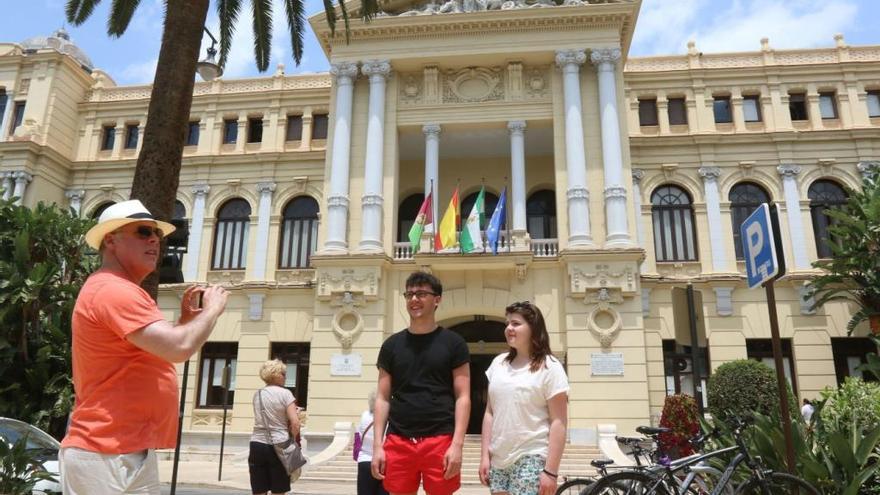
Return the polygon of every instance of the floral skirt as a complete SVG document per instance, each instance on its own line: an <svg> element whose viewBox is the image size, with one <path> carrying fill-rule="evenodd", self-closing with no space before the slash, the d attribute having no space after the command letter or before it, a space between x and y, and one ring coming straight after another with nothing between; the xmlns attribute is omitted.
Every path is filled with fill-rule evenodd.
<svg viewBox="0 0 880 495"><path fill-rule="evenodd" d="M511 465L503 469L489 468L489 485L491 493L506 492L512 495L537 495L540 485L539 476L545 465L545 457L538 455L524 455Z"/></svg>

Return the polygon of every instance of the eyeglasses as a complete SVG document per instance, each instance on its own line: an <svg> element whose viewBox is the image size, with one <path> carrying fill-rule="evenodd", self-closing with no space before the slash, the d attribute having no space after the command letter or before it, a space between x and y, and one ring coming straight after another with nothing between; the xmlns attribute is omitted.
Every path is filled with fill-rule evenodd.
<svg viewBox="0 0 880 495"><path fill-rule="evenodd" d="M161 240L165 237L161 229L153 227L152 228L144 225L141 225L136 228L134 232L135 235L142 240L148 240L154 235Z"/></svg>
<svg viewBox="0 0 880 495"><path fill-rule="evenodd" d="M436 296L436 294L429 291L420 290L416 291L407 291L403 293L404 300L409 300L414 296L420 299L424 299L429 296Z"/></svg>

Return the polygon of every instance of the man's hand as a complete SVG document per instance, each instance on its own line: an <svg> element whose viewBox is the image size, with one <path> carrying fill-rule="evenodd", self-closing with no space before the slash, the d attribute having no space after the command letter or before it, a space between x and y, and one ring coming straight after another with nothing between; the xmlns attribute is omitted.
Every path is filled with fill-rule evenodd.
<svg viewBox="0 0 880 495"><path fill-rule="evenodd" d="M479 467L479 478L481 483L485 486L489 486L489 479L490 459L486 456L481 456L481 461Z"/></svg>
<svg viewBox="0 0 880 495"><path fill-rule="evenodd" d="M198 315L203 310L199 306L198 302L200 294L204 292L204 287L193 285L186 289L183 295L181 303L181 311L178 323L182 325L188 323Z"/></svg>
<svg viewBox="0 0 880 495"><path fill-rule="evenodd" d="M218 315L224 311L229 293L223 288L215 284L204 289L202 295L202 310L215 315Z"/></svg>
<svg viewBox="0 0 880 495"><path fill-rule="evenodd" d="M385 459L384 448L380 447L379 449L374 450L372 457L371 466L371 473L374 478L378 480L383 480L385 471Z"/></svg>
<svg viewBox="0 0 880 495"><path fill-rule="evenodd" d="M447 449L443 459L444 479L451 479L456 476L460 472L462 461L462 446L453 444Z"/></svg>
<svg viewBox="0 0 880 495"><path fill-rule="evenodd" d="M539 476L539 495L554 495L557 489L557 479L553 478L542 471Z"/></svg>

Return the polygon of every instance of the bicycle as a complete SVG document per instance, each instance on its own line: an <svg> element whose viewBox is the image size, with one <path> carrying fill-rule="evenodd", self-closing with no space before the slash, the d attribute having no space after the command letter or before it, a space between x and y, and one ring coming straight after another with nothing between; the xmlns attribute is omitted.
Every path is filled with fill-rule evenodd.
<svg viewBox="0 0 880 495"><path fill-rule="evenodd" d="M671 495L693 493L692 488L688 484L681 482L676 473L689 471L694 466L709 459L719 457L729 453L736 452L735 456L728 462L721 476L708 493L712 495L721 495L732 488L732 479L736 471L744 464L750 472L749 478L736 489L736 495L820 495L819 491L803 479L789 474L765 469L760 460L750 454L743 437L743 431L748 423L735 418L733 434L736 445L676 460L658 470L633 469L610 474L596 481L583 495Z"/></svg>

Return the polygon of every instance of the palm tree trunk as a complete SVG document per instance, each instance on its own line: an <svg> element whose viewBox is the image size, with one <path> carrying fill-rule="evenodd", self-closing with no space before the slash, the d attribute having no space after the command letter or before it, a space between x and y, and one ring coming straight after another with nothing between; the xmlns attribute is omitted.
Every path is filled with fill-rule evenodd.
<svg viewBox="0 0 880 495"><path fill-rule="evenodd" d="M141 152L138 158L132 187L131 198L140 200L155 217L167 221L171 218L178 188L185 134L190 115L195 74L204 26L209 6L209 0L167 0L162 42L154 80ZM141 285L155 300L158 292L158 271L154 271Z"/></svg>

